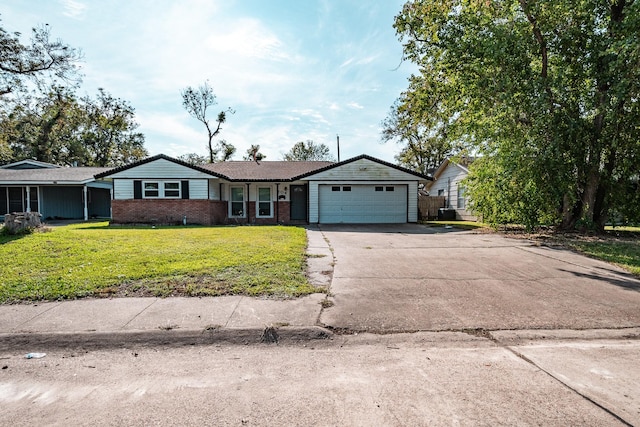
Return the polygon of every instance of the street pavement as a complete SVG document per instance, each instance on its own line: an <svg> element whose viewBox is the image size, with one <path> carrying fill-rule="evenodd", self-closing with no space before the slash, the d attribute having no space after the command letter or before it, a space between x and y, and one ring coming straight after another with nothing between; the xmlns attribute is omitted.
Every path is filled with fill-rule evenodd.
<svg viewBox="0 0 640 427"><path fill-rule="evenodd" d="M44 362L23 359L27 352L46 352L49 358L58 358L71 348L80 348L104 355L127 348L164 348L167 354L190 344L217 345L257 344L249 352L276 348L271 364L283 357L293 357L292 366L313 377L313 364L327 376L343 376L343 394L355 380L359 388L375 387L381 397L394 393L374 382L411 386L413 390L429 385L412 396L400 392L399 398L416 401L400 404L399 418L377 418L384 425L462 425L491 424L640 425L640 281L614 266L566 251L497 235L407 224L383 226L355 225L308 226L308 272L311 282L327 288L329 292L286 301L238 296L210 298L140 298L94 299L0 306L0 363L8 361L0 374L0 402L13 403L11 414L19 414L22 406L38 401L41 394L29 395L29 365L35 367ZM323 420L308 419L303 424L336 425L371 425L376 417L354 401L352 417L337 413ZM322 348L330 359L348 348L343 368L336 368L342 359L304 362L305 354L297 352L301 345ZM407 348L408 353L400 358L368 355L373 364L358 366L356 355ZM306 377L280 374L291 390L315 389ZM398 370L395 384L391 373L363 374L363 369L381 370L385 363ZM468 370L473 380L462 380L470 390L463 392L460 383L450 379ZM287 425L283 421L249 418L256 425ZM436 365L412 360L423 352L429 352ZM430 399L434 407L415 409L422 399ZM324 408L328 415L337 410L338 401ZM481 417L493 405L503 411ZM230 415L229 423L241 415L241 411Z"/></svg>

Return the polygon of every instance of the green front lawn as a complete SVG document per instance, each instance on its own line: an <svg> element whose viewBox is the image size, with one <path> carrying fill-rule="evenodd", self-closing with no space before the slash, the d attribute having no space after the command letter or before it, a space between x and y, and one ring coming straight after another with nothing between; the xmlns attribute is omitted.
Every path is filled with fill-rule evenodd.
<svg viewBox="0 0 640 427"><path fill-rule="evenodd" d="M277 226L209 227L111 227L106 222L72 225L54 228L47 232L38 232L17 238L13 236L0 235L0 303L27 300L50 300L97 296L155 295L159 296L178 295L226 295L233 294L290 297L321 291L308 283L304 272L305 260L306 234L303 228Z"/></svg>
<svg viewBox="0 0 640 427"><path fill-rule="evenodd" d="M589 240L576 238L568 240L567 245L571 248L592 257L616 264L626 269L636 276L640 277L640 239L628 239L600 238Z"/></svg>

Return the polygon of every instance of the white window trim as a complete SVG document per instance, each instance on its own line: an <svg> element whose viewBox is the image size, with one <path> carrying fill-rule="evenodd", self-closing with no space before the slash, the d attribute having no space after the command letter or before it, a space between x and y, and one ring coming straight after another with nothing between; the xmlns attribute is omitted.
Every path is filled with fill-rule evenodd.
<svg viewBox="0 0 640 427"><path fill-rule="evenodd" d="M145 199L156 199L161 198L161 182L159 181L142 181L142 198ZM159 185L158 186L158 195L156 196L147 196L147 192L146 185L149 184L153 184L151 183Z"/></svg>
<svg viewBox="0 0 640 427"><path fill-rule="evenodd" d="M146 181L142 181L142 199L182 199L182 186L181 181L177 181L171 180L172 181L154 180L150 180ZM165 187L169 183L178 184L178 196L166 196L166 192ZM148 196L146 192L146 185L152 183L158 185L158 196ZM175 191L175 189L171 189L170 191Z"/></svg>
<svg viewBox="0 0 640 427"><path fill-rule="evenodd" d="M232 218L246 218L246 205L247 203L245 197L245 190L246 190L244 186L229 186L229 217ZM243 203L242 211L242 215L233 215L233 207L232 207L234 202L232 198L233 196L233 189L235 188L240 188L242 191L242 198L243 196L242 205Z"/></svg>
<svg viewBox="0 0 640 427"><path fill-rule="evenodd" d="M457 201L456 208L459 209L466 209L466 189L463 185L459 184L458 183L457 190Z"/></svg>
<svg viewBox="0 0 640 427"><path fill-rule="evenodd" d="M256 194L256 218L272 218L274 213L273 198L273 191L272 187L266 187L257 187ZM260 201L260 189L269 189L269 215L260 215L260 208L259 210L260 203L266 203L266 201Z"/></svg>
<svg viewBox="0 0 640 427"><path fill-rule="evenodd" d="M181 181L162 181L162 194L163 198L170 199L181 199L182 197L182 186ZM167 196L166 193L166 185L168 184L177 184L178 186L177 190L179 195L175 196ZM175 191L175 189L172 189L168 191Z"/></svg>

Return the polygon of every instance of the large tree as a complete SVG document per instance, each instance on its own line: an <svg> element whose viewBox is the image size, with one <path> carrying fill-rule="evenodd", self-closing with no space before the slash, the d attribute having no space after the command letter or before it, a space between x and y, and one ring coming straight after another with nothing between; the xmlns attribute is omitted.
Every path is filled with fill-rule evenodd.
<svg viewBox="0 0 640 427"><path fill-rule="evenodd" d="M81 159L83 164L98 166L118 166L134 162L147 156L148 152L144 147L144 135L136 130L139 126L135 119L135 110L127 101L114 97L101 88L95 100L88 97L83 98L83 114L79 141L84 147L85 159Z"/></svg>
<svg viewBox="0 0 640 427"><path fill-rule="evenodd" d="M411 85L408 91L428 105L438 105L438 125L427 124L434 133L445 122L448 128L446 140L463 141L484 157L472 167L468 191L472 205L487 221L519 221L531 226L543 223L556 223L564 229L587 228L601 230L611 214L634 199L628 190L637 183L640 164L640 3L633 0L536 1L526 0L414 0L405 5L393 24L403 43L405 57L420 66L419 85Z"/></svg>
<svg viewBox="0 0 640 427"><path fill-rule="evenodd" d="M217 105L217 98L207 80L205 83L195 88L190 86L181 91L183 106L191 116L205 125L207 131L208 141L207 145L209 156L209 162L214 163L217 159L218 152L223 154L223 160L227 160L236 150L231 144L227 144L226 141L220 141L216 147L212 140L220 133L222 125L226 122L227 114L233 114L234 110L228 108L219 112L213 121L209 116L210 108Z"/></svg>
<svg viewBox="0 0 640 427"><path fill-rule="evenodd" d="M144 147L144 135L136 131L138 125L135 121L135 110L125 101L116 98L101 89L95 99L87 96L79 100L69 88L53 86L46 94L23 96L11 103L6 103L5 107L11 106L0 111L0 147L3 139L11 153L10 158L3 159L5 163L27 158L62 165L105 166L120 166L146 157L148 153Z"/></svg>
<svg viewBox="0 0 640 427"><path fill-rule="evenodd" d="M328 146L322 143L318 144L311 140L307 140L306 142L301 141L296 143L291 149L291 150L283 155L283 159L286 161L333 161L335 160Z"/></svg>
<svg viewBox="0 0 640 427"><path fill-rule="evenodd" d="M13 102L8 102L4 104L0 125L3 134L6 138L12 153L10 161L15 161L28 158L56 164L69 164L69 158L78 156L76 143L80 108L78 101L72 91L66 88L53 86L44 94L23 95Z"/></svg>
<svg viewBox="0 0 640 427"><path fill-rule="evenodd" d="M409 90L403 92L391 108L389 113L382 123L382 142L395 142L403 147L400 152L395 158L399 164L409 169L425 174L432 172L447 158L459 153L462 148L462 143L447 136L451 118L440 115L441 101L431 89L423 87L424 79L418 76L413 76L409 79L410 85ZM425 93L429 94L428 99L422 96Z"/></svg>
<svg viewBox="0 0 640 427"><path fill-rule="evenodd" d="M81 52L67 45L60 40L51 38L49 25L46 25L32 29L32 36L30 45L21 44L20 33L10 33L0 27L0 96L15 92L23 87L25 80L29 79L38 83L45 77L49 77L64 81L77 81L79 77L76 64L81 58Z"/></svg>

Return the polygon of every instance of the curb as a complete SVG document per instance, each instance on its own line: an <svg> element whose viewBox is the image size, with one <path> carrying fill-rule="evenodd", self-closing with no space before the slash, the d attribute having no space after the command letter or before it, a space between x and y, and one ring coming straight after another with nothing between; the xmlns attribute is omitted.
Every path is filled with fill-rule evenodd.
<svg viewBox="0 0 640 427"><path fill-rule="evenodd" d="M200 330L182 330L178 329L166 330L98 332L64 333L40 333L0 334L0 351L37 351L58 350L72 348L92 349L97 350L104 349L125 348L135 346L145 347L158 346L176 347L194 345L209 345L218 343L239 345L266 344L281 344L285 345L318 340L328 340L333 338L333 333L325 328L314 326L310 327L279 327L255 328L216 328Z"/></svg>

